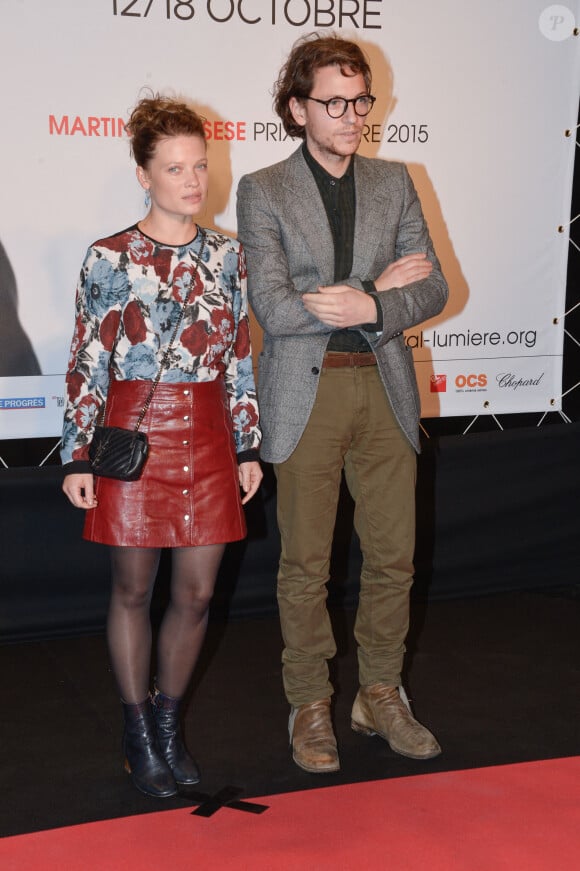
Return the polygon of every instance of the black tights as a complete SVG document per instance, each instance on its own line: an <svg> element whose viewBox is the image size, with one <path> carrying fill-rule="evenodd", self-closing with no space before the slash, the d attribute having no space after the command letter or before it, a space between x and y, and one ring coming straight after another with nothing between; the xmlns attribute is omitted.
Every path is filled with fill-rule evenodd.
<svg viewBox="0 0 580 871"><path fill-rule="evenodd" d="M159 548L111 547L112 589L107 622L107 636L112 666L122 699L129 703L140 703L148 696L152 640L150 605L161 552ZM216 545L172 549L171 598L160 628L158 641L157 686L164 694L176 698L183 697L203 644L207 624L209 607L225 545Z"/></svg>

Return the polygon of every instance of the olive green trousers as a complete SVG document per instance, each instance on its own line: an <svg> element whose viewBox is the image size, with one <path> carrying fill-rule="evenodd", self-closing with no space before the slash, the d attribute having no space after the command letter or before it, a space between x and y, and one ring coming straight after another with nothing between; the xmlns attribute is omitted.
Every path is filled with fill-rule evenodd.
<svg viewBox="0 0 580 871"><path fill-rule="evenodd" d="M360 685L367 686L382 681L393 686L400 684L409 616L409 596L412 583L415 524L416 455L394 417L376 366L323 369L313 411L299 443L289 459L275 466L278 490L278 523L282 539L277 593L284 646L282 657L284 690L292 707L330 697L333 691L329 678L328 662L336 655L336 645L326 604L331 552L342 473L355 503L354 526L359 538L363 559L355 627Z"/></svg>

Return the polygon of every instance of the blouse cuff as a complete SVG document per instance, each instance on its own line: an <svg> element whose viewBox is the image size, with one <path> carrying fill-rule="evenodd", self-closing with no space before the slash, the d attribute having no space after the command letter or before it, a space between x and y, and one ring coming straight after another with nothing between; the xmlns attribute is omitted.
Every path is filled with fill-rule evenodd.
<svg viewBox="0 0 580 871"><path fill-rule="evenodd" d="M242 463L258 461L259 459L259 449L249 449L239 452L237 455L237 459L238 465L242 464Z"/></svg>
<svg viewBox="0 0 580 871"><path fill-rule="evenodd" d="M71 474L91 474L92 471L89 460L74 460L63 465L62 470L64 476Z"/></svg>

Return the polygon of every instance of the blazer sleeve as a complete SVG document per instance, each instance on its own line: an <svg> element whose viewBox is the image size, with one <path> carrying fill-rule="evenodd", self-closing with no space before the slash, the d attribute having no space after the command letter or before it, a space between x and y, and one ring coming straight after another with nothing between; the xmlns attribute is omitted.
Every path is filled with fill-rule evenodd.
<svg viewBox="0 0 580 871"><path fill-rule="evenodd" d="M448 298L448 288L432 244L419 200L411 178L404 164L399 164L402 174L402 199L395 248L395 260L410 253L425 252L434 267L428 278L404 286L375 292L383 313L383 331L379 334L368 333L368 337L373 347L378 348L406 330L435 316L441 312Z"/></svg>
<svg viewBox="0 0 580 871"><path fill-rule="evenodd" d="M300 335L328 335L334 331L332 327L320 321L306 310L302 301L302 296L293 279L284 237L283 224L284 216L278 213L264 186L255 174L242 177L237 190L237 208L238 238L242 243L246 254L248 275L248 296L257 319L263 330L272 336L285 337ZM310 256L302 258L303 262L310 262ZM292 245L296 246L296 236L294 232ZM316 291L316 282L313 281L312 291Z"/></svg>

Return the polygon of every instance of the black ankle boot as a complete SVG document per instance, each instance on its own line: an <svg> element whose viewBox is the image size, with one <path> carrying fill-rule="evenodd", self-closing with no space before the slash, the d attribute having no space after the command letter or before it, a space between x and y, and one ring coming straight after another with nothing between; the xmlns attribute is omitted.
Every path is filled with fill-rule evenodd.
<svg viewBox="0 0 580 871"><path fill-rule="evenodd" d="M197 784L200 779L200 772L198 766L189 754L184 744L179 723L180 700L165 695L156 689L152 701L152 705L157 737L160 749L171 770L177 784L186 786Z"/></svg>
<svg viewBox="0 0 580 871"><path fill-rule="evenodd" d="M177 795L176 782L160 750L156 736L151 702L148 697L144 702L136 704L123 703L123 709L125 725L123 744L125 756L125 768L130 775L136 787L142 792L150 796L162 798Z"/></svg>

